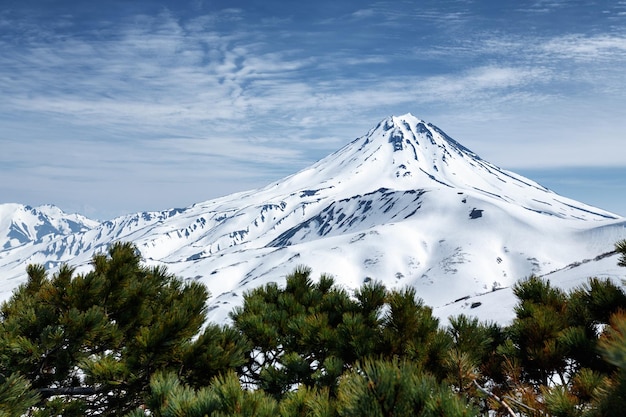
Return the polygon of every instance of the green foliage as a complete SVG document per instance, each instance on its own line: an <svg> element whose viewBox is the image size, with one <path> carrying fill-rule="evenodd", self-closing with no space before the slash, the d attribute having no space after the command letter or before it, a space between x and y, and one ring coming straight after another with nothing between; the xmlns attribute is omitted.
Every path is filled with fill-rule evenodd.
<svg viewBox="0 0 626 417"><path fill-rule="evenodd" d="M599 372L584 368L576 374L572 380L571 389L571 393L579 399L581 403L590 403L595 400L599 393L608 387L609 379L608 375L605 375Z"/></svg>
<svg viewBox="0 0 626 417"><path fill-rule="evenodd" d="M566 307L566 296L561 290L551 287L549 282L533 276L526 280L516 283L513 290L519 301L515 309L516 313L516 318L507 330L508 335L516 349L515 355L519 360L524 372L524 377L537 386L556 382L552 379L558 374L562 382L567 363L565 355L566 348L561 341L560 336L567 326L565 311Z"/></svg>
<svg viewBox="0 0 626 417"><path fill-rule="evenodd" d="M317 390L308 388L304 386L295 391L289 392L280 403L280 415L284 417L334 417L338 416L336 408L336 403L330 395L328 389Z"/></svg>
<svg viewBox="0 0 626 417"><path fill-rule="evenodd" d="M441 370L448 342L445 332L438 327L438 320L432 316L432 310L424 305L412 289L388 291L379 283L368 283L355 292L354 298L336 286L332 278L323 275L316 284L310 277L310 269L301 266L286 278L286 286L282 289L273 283L244 294L244 305L235 309L231 316L236 329L243 333L251 343L248 362L244 368L244 381L280 399L295 386L323 389L328 387L331 396L335 396L339 377L357 361L371 357L404 357L433 370Z"/></svg>
<svg viewBox="0 0 626 417"><path fill-rule="evenodd" d="M591 278L585 285L568 292L553 287L549 281L533 276L514 285L513 292L518 298L513 322L504 328L463 315L452 317L444 329L412 288L389 290L377 282L370 282L350 294L325 275L314 281L308 268L300 267L287 277L284 288L272 283L245 293L243 305L231 312L232 326L205 323L207 289L196 283L184 283L161 268L144 267L136 248L129 244L114 244L107 253L92 257L92 271L81 275L65 265L50 278L42 266L28 266L28 279L0 309L0 417L29 415L37 417L99 415L156 416L298 416L302 417L519 415L524 416L573 416L588 417L621 415L626 406L626 294L614 281ZM626 258L626 240L615 247Z"/></svg>
<svg viewBox="0 0 626 417"><path fill-rule="evenodd" d="M490 373L488 366L491 357L497 346L496 342L500 340L499 336L500 328L494 324L488 325L480 323L477 318L470 318L464 315L460 315L456 317L450 317L447 332L451 340L451 346L446 357L446 364L453 377L451 382L460 389L471 384L473 380L479 377L480 367L483 372Z"/></svg>
<svg viewBox="0 0 626 417"><path fill-rule="evenodd" d="M22 377L16 374L12 374L8 377L0 376L0 417L18 417L24 415L29 408L34 406L38 401L38 395L32 390L28 381Z"/></svg>
<svg viewBox="0 0 626 417"><path fill-rule="evenodd" d="M436 335L440 332L438 319L432 316L432 309L424 305L422 300L417 298L415 288L407 288L401 291L393 290L388 293L386 300L389 308L382 321L382 348L380 353L386 357L391 358L399 356L411 359L421 364L431 366L436 369L442 361L442 349L447 342L443 337L437 339Z"/></svg>
<svg viewBox="0 0 626 417"><path fill-rule="evenodd" d="M626 407L626 312L620 311L613 315L611 318L610 326L602 337L599 343L599 349L606 361L615 366L615 369L611 375L609 380L595 393L597 397L597 414L591 414L600 416L609 415L620 415Z"/></svg>
<svg viewBox="0 0 626 417"><path fill-rule="evenodd" d="M157 417L201 417L205 416L218 417L224 416L239 417L257 416L262 417L276 417L278 410L277 402L260 391L251 392L243 390L236 374L231 371L222 376L215 377L209 386L195 390L181 383L179 379L172 373L163 374L159 373L153 376L150 385L150 392L146 400L146 405L150 415ZM126 415L130 417L138 417L147 415L143 409L137 409Z"/></svg>
<svg viewBox="0 0 626 417"><path fill-rule="evenodd" d="M285 289L279 289L277 285L272 283L245 294L243 306L235 309L231 316L236 329L246 335L251 344L248 362L245 367L244 372L246 382L263 389L278 399L289 391L294 384L302 384L308 387L333 387L344 369L346 363L371 352L362 350L368 343L360 345L359 341L371 340L371 315L363 314L363 308L343 290L336 287L332 278L323 275L317 284L310 277L311 269L300 267L287 277Z"/></svg>
<svg viewBox="0 0 626 417"><path fill-rule="evenodd" d="M195 340L205 320L207 290L198 283L185 284L160 267L150 268L142 266L139 254L131 244L112 245L107 254L94 255L92 262L93 271L77 275L72 268L64 266L49 279L43 266L29 266L28 279L0 309L0 372L20 374L41 398L40 408L66 415L111 415L123 413L140 405L155 371L174 370L183 374L194 382L206 376L197 374L189 359L192 354L211 356L212 375L229 369L231 365L243 363L243 349L232 333L210 327Z"/></svg>
<svg viewBox="0 0 626 417"><path fill-rule="evenodd" d="M550 416L559 417L574 417L579 416L583 413L580 408L580 402L578 398L570 393L566 387L561 385L562 386L557 386L550 389L545 387L541 390L545 399L545 404Z"/></svg>
<svg viewBox="0 0 626 417"><path fill-rule="evenodd" d="M214 324L207 324L204 330L193 343L189 343L185 348L181 358L181 367L178 373L190 385L197 388L209 385L214 378L228 371L240 369L246 362L246 354L249 348L249 344L246 338L240 333L230 326L218 326Z"/></svg>
<svg viewBox="0 0 626 417"><path fill-rule="evenodd" d="M412 362L384 361L368 361L358 365L343 377L339 387L338 402L338 411L340 416L351 417L369 416L376 417L393 416L397 417L442 416L465 416L476 415L475 411L448 389L437 382L435 378L425 373Z"/></svg>
<svg viewBox="0 0 626 417"><path fill-rule="evenodd" d="M609 280L590 278L587 283L567 294L550 286L550 282L532 277L515 285L514 290L519 299L514 321L506 330L508 338L497 350L499 355L514 365L508 369L507 382L499 387L508 397L526 398L524 403L531 408L517 407L521 411L530 415L546 413L557 416L587 416L616 415L614 410L623 410L626 404L626 340L623 336L626 331L626 318L622 312L626 307L626 295L621 288ZM602 328L608 329L601 335Z"/></svg>
<svg viewBox="0 0 626 417"><path fill-rule="evenodd" d="M601 329L609 323L611 315L618 311L626 308L626 295L621 288L611 281L607 279L590 278L587 283L571 292L567 304L567 318L569 327L561 338L567 347L568 353L574 361L577 367L593 369L604 372L609 372L610 368L600 355L597 344Z"/></svg>
<svg viewBox="0 0 626 417"><path fill-rule="evenodd" d="M613 365L622 370L626 370L626 312L620 311L611 317L611 327L608 329L600 343L600 348L604 358Z"/></svg>
<svg viewBox="0 0 626 417"><path fill-rule="evenodd" d="M626 238L625 240L621 240L615 244L616 251L620 254L619 262L618 260L618 265L622 267L626 267Z"/></svg>
<svg viewBox="0 0 626 417"><path fill-rule="evenodd" d="M626 309L626 295L621 288L610 280L606 279L590 278L586 284L575 290L570 296L570 309L574 308L573 303L579 303L577 313L589 321L593 324L604 324L608 323L611 315L620 309Z"/></svg>

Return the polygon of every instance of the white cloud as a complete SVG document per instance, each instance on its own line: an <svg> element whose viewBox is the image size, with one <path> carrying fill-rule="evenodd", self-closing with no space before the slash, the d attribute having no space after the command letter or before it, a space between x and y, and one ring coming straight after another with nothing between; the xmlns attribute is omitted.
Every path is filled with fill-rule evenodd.
<svg viewBox="0 0 626 417"><path fill-rule="evenodd" d="M595 36L573 35L568 35L555 38L549 40L541 46L542 50L549 54L553 54L559 57L572 59L589 61L601 59L603 60L620 61L626 60L626 36L604 35Z"/></svg>
<svg viewBox="0 0 626 417"><path fill-rule="evenodd" d="M462 11L400 10L382 2L294 34L291 40L281 26L294 23L288 18L268 18L227 31L219 30L226 22L235 25L246 18L244 10L234 9L183 20L166 11L157 16L132 16L115 25L104 25L84 35L65 37L51 27L20 22L28 36L0 38L0 138L5 161L23 160L29 146L39 148L28 158L46 161L46 176L80 175L80 169L92 167L93 178L99 178L113 167L129 166L136 179L150 176L145 173L165 167L183 178L214 175L257 186L281 173L291 173L364 133L386 115L412 112L435 123L477 152L503 166L542 166L551 163L550 153L563 146L559 159L565 164L626 164L623 153L614 150L623 139L620 109L624 109L626 84L621 73L626 55L626 38L619 34L539 36L483 31L455 32L442 42L421 41L399 47L381 42L370 47L366 37L353 40L334 39L343 46L328 44L327 25L371 19L377 24L394 24L394 33L400 37L409 22L460 23L472 17ZM570 147L557 134L580 140L595 131L603 136L598 141L611 157L582 142ZM569 114L595 115L603 122L581 130ZM72 158L57 150L72 148L77 160L86 161L71 169ZM0 14L0 28L16 26L5 14ZM246 163L257 165L256 178L246 171ZM48 130L32 127L33 122L48 125ZM157 173L155 179L166 181L169 174ZM615 124L615 130L603 128L601 123ZM550 140L540 139L543 132L549 132ZM545 2L536 7L559 7ZM27 139L27 146L14 145Z"/></svg>
<svg viewBox="0 0 626 417"><path fill-rule="evenodd" d="M372 17L376 15L376 11L373 9L360 9L352 13L352 17L357 18L355 19L360 19Z"/></svg>
<svg viewBox="0 0 626 417"><path fill-rule="evenodd" d="M443 76L435 76L425 80L423 84L436 97L441 100L455 102L486 95L492 95L495 89L495 95L504 96L513 88L519 87L533 83L544 83L549 81L551 77L549 72L541 68L530 68L486 66L471 69L462 73Z"/></svg>
<svg viewBox="0 0 626 417"><path fill-rule="evenodd" d="M274 50L255 31L224 35L210 29L218 19L241 18L241 10L232 10L213 16L201 16L183 25L167 12L153 18L145 16L130 25L115 29L117 36L103 39L77 38L62 41L44 34L29 43L18 61L14 56L0 57L0 75L13 78L7 85L11 92L0 106L11 111L38 112L79 124L147 133L179 133L191 137L206 138L208 128L218 133L234 129L245 132L263 125L269 116L274 127L283 126L289 133L301 128L310 131L324 122L338 123L348 114L370 114L380 109L404 107L405 111L414 111L413 106L452 106L458 109L471 102L473 107L497 112L502 103L516 101L520 103L547 99L549 93L541 89L564 76L547 64L545 57L558 52L560 58L624 49L624 38L607 37L587 39L577 37L555 38L537 46L534 42L488 36L479 44L458 44L468 56L486 54L514 57L501 63L465 67L460 71L425 76L420 74L400 76L394 74L352 78L347 73L332 79L313 76L316 71L338 71L342 66L387 65L393 58L383 55L360 56L324 54L305 56L298 50ZM452 55L460 51L452 48L438 53ZM530 61L525 63L520 57L523 50ZM433 50L427 48L418 54L432 54ZM529 65L538 61L544 65Z"/></svg>

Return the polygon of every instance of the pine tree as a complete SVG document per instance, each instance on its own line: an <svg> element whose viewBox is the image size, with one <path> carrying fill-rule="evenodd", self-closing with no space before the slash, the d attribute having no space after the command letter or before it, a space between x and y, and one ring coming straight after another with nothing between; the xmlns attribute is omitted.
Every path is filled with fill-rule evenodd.
<svg viewBox="0 0 626 417"><path fill-rule="evenodd" d="M593 398L594 407L587 415L592 416L621 416L626 408L626 306L622 300L626 297L620 288L605 283L602 291L595 292L602 294L596 297L597 302L593 303L596 314L603 319L607 313L611 313L608 326L603 333L598 344L602 358L613 367L604 381L601 375L597 375L592 393L587 393L587 397ZM616 243L616 250L620 255L618 266L626 267L626 239Z"/></svg>
<svg viewBox="0 0 626 417"><path fill-rule="evenodd" d="M414 288L406 288L402 290L391 290L385 299L389 307L382 324L383 328L383 341L384 345L382 353L389 358L397 356L406 357L421 363L431 362L436 363L440 358L432 356L438 352L433 352L432 345L433 337L439 330L439 320L432 315L432 309L424 305L423 301L418 298Z"/></svg>
<svg viewBox="0 0 626 417"><path fill-rule="evenodd" d="M600 354L598 347L598 339L603 328L609 324L611 316L615 313L626 308L626 295L622 289L609 279L589 278L588 282L571 292L567 301L567 309L568 327L563 333L561 340L567 347L567 355L572 361L572 372L585 368L605 373L610 372L610 367Z"/></svg>
<svg viewBox="0 0 626 417"><path fill-rule="evenodd" d="M199 283L184 283L160 267L149 268L141 265L140 255L132 244L120 243L111 246L106 254L96 254L92 260L93 271L76 275L74 269L64 266L50 278L42 266L28 266L28 279L0 309L0 375L19 375L31 385L31 391L24 395L25 400L34 392L40 398L38 415L119 415L141 405L152 376L156 371L173 370L193 381L204 378L196 375L190 356L203 352L214 352L211 371L212 375L243 363L243 347L231 333L210 327L196 339L205 320L207 290ZM198 368L206 373L206 365Z"/></svg>
<svg viewBox="0 0 626 417"><path fill-rule="evenodd" d="M567 327L566 314L566 294L558 288L552 287L548 281L533 276L514 285L513 291L519 300L518 304L515 308L516 317L507 330L508 335L516 351L507 353L514 354L519 360L526 379L537 386L557 383L565 380L565 370L567 365L566 348L559 337ZM555 381L554 377L559 375L559 379Z"/></svg>
<svg viewBox="0 0 626 417"><path fill-rule="evenodd" d="M514 292L520 300L516 308L516 318L506 330L508 337L498 348L498 352L510 366L504 367L508 378L501 386L502 396L521 412L529 415L582 416L621 415L621 411L626 404L626 373L619 358L626 355L623 335L626 330L623 312L626 308L626 295L620 286L607 279L589 278L587 283L567 293L550 286L549 282L534 276L515 285ZM514 397L524 401L510 401ZM620 251L620 243L616 247Z"/></svg>
<svg viewBox="0 0 626 417"><path fill-rule="evenodd" d="M357 301L350 298L347 292L335 286L332 277L322 276L316 284L310 277L311 269L302 266L286 277L286 286L281 289L273 282L245 294L243 306L236 308L231 315L235 328L246 336L251 343L249 361L244 370L244 381L263 390L279 399L296 385L303 385L309 387L335 387L337 379L345 368L346 362L366 352L355 353L356 341L367 340L361 333L372 334L362 317L356 318L360 313L360 307Z"/></svg>
<svg viewBox="0 0 626 417"><path fill-rule="evenodd" d="M338 378L358 360L374 357L389 358L400 357L417 362L443 378L445 373L443 363L449 340L444 331L438 327L438 319L432 316L432 309L424 305L412 288L389 291L379 283L370 282L355 292L353 297L335 285L333 279L323 275L316 284L311 278L309 268L301 267L288 276L284 289L272 282L245 294L243 305L235 309L231 316L235 327L251 342L249 361L244 370L244 380L279 399L296 386L329 388L331 395L335 395Z"/></svg>

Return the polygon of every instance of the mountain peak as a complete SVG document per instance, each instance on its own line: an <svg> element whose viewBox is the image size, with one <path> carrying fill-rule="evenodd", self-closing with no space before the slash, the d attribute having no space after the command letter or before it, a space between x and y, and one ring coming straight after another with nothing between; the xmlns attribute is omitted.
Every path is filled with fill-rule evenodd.
<svg viewBox="0 0 626 417"><path fill-rule="evenodd" d="M401 151L405 149L411 150L416 161L421 155L424 160L433 162L433 168L437 167L436 161L441 161L448 166L448 160L456 154L456 157L467 158L475 160L481 160L476 154L453 139L436 126L407 113L401 116L392 116L384 120L378 125L386 132L382 132L383 138L388 131L389 141L393 147L394 151Z"/></svg>
<svg viewBox="0 0 626 417"><path fill-rule="evenodd" d="M27 205L9 203L0 205L0 241L4 241L2 248L6 249L26 244L26 243L36 241L48 236L63 235L81 232L97 227L99 223L78 214L67 214L57 207L49 204L34 207Z"/></svg>
<svg viewBox="0 0 626 417"><path fill-rule="evenodd" d="M364 136L355 140L339 151L321 161L312 168L323 171L341 170L337 175L345 177L370 176L383 187L405 189L410 189L434 186L464 187L466 180L471 178L476 167L483 167L487 165L478 155L461 145L435 126L408 113L400 116L391 116L384 119ZM498 168L488 165L491 170Z"/></svg>
<svg viewBox="0 0 626 417"><path fill-rule="evenodd" d="M324 187L334 189L336 193L366 194L373 189L384 189L402 191L416 190L425 191L444 189L458 193L469 193L550 216L590 220L616 218L615 215L560 196L531 180L520 175L504 170L480 157L475 153L452 138L436 126L408 113L400 116L389 116L380 122L365 135L354 140L339 150L306 169L282 182L282 187L303 187L307 190L318 189L321 183Z"/></svg>

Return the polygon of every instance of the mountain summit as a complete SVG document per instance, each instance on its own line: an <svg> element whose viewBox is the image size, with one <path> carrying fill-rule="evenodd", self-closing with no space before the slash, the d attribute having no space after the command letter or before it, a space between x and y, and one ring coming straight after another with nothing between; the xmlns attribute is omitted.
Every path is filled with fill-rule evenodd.
<svg viewBox="0 0 626 417"><path fill-rule="evenodd" d="M13 288L24 280L27 263L41 263L53 270L65 261L85 269L92 254L115 241L133 241L148 264L163 265L181 278L203 281L211 292L211 319L222 321L233 306L240 303L242 292L272 281L279 282L298 265L309 265L315 274L330 273L346 288L355 288L370 280L379 280L389 287L413 286L426 303L447 312L443 306L508 286L529 274L547 274L611 251L616 240L626 237L626 220L612 213L563 197L522 176L501 169L484 160L434 126L409 114L386 118L366 134L308 168L265 187L200 203L187 208L133 214L98 224L82 222L80 229L56 228L44 236L32 235L31 241L0 242L0 293L5 299ZM491 311L484 306L478 313ZM0 237L9 235L0 229Z"/></svg>
<svg viewBox="0 0 626 417"><path fill-rule="evenodd" d="M336 169L344 176L349 173L357 174L365 170L376 170L379 176L385 179L388 186L400 188L404 187L413 188L417 185L428 186L430 181L451 187L460 186L458 175L472 173L473 169L467 167L484 167L484 163L476 154L459 144L435 126L418 119L410 114L398 117L392 116L382 121L365 136L357 139L336 153L314 165L315 169L323 170L327 167Z"/></svg>
<svg viewBox="0 0 626 417"><path fill-rule="evenodd" d="M493 198L551 216L589 220L615 219L619 216L558 195L529 179L502 169L482 159L476 154L450 137L437 127L421 120L410 114L400 116L391 116L382 121L366 135L356 139L340 150L294 176L289 182L313 187L317 184L332 184L343 192L364 193L381 188L392 190L430 190L446 188L450 190L465 191Z"/></svg>

